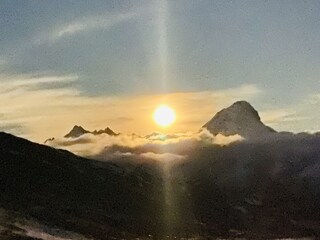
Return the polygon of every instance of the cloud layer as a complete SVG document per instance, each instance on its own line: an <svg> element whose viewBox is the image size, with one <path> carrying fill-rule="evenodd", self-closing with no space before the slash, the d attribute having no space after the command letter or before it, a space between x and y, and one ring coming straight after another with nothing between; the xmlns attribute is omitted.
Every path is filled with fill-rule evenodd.
<svg viewBox="0 0 320 240"><path fill-rule="evenodd" d="M203 129L199 132L195 133L190 132L186 133L169 134L155 133L145 136L139 136L135 134L128 135L126 134L121 134L117 136L110 136L106 134L96 135L90 134L85 134L75 139L65 138L58 138L47 142L47 144L56 148L62 148L70 151L82 156L107 161L113 160L117 161L123 157L129 157L135 159L137 162L150 160L176 162L183 160L199 145L207 146L214 145L225 146L235 142L243 141L243 138L238 135L228 136L228 137L221 135L214 136L205 129Z"/></svg>

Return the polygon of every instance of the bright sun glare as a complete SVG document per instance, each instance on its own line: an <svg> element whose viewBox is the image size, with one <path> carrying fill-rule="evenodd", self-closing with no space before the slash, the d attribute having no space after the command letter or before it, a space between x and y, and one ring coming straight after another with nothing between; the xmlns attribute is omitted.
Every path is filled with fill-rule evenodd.
<svg viewBox="0 0 320 240"><path fill-rule="evenodd" d="M171 108L165 105L160 105L155 111L153 117L154 121L159 125L163 127L166 127L170 125L174 122L176 118L175 111Z"/></svg>

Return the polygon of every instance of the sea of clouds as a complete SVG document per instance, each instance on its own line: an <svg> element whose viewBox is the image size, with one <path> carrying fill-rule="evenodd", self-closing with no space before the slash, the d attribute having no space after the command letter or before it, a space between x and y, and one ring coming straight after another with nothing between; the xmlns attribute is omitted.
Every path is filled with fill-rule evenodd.
<svg viewBox="0 0 320 240"><path fill-rule="evenodd" d="M244 139L239 135L226 136L219 134L215 136L205 129L195 133L191 132L187 133L181 133L169 134L155 133L145 136L141 136L134 134L122 134L115 136L111 136L106 134L96 135L88 133L76 138L57 138L47 143L52 147L65 149L81 156L98 159L99 160L112 160L124 156L132 156L139 157L143 159L148 159L164 161L169 161L182 160L190 154L196 146L201 145L207 146L212 145L226 146L232 143L241 141Z"/></svg>

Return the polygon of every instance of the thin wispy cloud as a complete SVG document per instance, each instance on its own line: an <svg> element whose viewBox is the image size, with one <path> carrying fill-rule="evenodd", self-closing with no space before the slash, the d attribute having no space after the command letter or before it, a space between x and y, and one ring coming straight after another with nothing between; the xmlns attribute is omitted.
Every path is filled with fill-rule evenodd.
<svg viewBox="0 0 320 240"><path fill-rule="evenodd" d="M102 29L106 30L116 26L124 22L127 22L135 18L141 14L141 11L130 11L132 12L120 13L107 13L103 15L93 16L89 16L84 18L80 18L70 22L65 23L61 26L53 28L50 33L42 34L36 41L36 43L40 43L43 41L55 41L71 36L78 34L92 31Z"/></svg>
<svg viewBox="0 0 320 240"><path fill-rule="evenodd" d="M26 79L17 80L13 83L17 85L34 84L48 83L61 82L70 82L74 81L78 79L78 76L74 74L70 74L72 75L62 75L54 76L47 75L49 76L43 76L31 77L27 79Z"/></svg>
<svg viewBox="0 0 320 240"><path fill-rule="evenodd" d="M36 87L40 85L43 84L55 83L72 82L77 80L78 76L74 74L66 75L33 75L29 74L21 75L8 75L2 74L4 75L0 75L1 82L0 83L0 93L2 92L6 92L15 90L23 88L38 88Z"/></svg>
<svg viewBox="0 0 320 240"><path fill-rule="evenodd" d="M286 131L298 133L301 132L318 132L320 128L320 122L319 124L320 114L314 109L318 109L320 105L320 97L316 94L310 94L298 99L293 103L284 107L277 107L266 109L260 112L260 115L263 122L279 131Z"/></svg>
<svg viewBox="0 0 320 240"><path fill-rule="evenodd" d="M281 122L294 121L298 119L299 117L296 116L296 112L289 108L284 108L282 109L277 109L265 111L262 111L260 114L263 122L269 125L278 124Z"/></svg>

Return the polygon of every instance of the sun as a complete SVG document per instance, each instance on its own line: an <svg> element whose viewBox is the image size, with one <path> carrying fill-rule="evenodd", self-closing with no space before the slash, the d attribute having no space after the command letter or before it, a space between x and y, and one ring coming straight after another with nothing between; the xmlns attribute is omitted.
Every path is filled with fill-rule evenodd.
<svg viewBox="0 0 320 240"><path fill-rule="evenodd" d="M176 117L175 111L173 109L166 105L160 105L155 111L153 115L153 118L156 123L162 127L166 127L171 125L175 121Z"/></svg>

